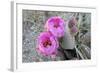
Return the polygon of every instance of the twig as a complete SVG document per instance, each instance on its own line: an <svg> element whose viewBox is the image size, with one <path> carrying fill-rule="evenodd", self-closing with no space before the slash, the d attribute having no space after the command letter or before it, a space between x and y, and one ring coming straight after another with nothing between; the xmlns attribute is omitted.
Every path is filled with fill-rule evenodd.
<svg viewBox="0 0 100 73"><path fill-rule="evenodd" d="M84 58L81 53L78 49L78 47L77 49L75 45L76 52L79 54L82 59L84 59Z"/></svg>

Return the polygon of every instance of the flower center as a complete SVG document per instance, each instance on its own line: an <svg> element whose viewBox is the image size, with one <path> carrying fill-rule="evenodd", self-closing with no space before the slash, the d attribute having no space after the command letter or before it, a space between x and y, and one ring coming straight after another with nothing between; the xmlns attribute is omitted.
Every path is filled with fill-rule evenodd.
<svg viewBox="0 0 100 73"><path fill-rule="evenodd" d="M59 19L56 18L54 21L54 27L57 28L59 27Z"/></svg>
<svg viewBox="0 0 100 73"><path fill-rule="evenodd" d="M51 46L52 44L50 40L48 39L47 38L43 44L44 47Z"/></svg>
<svg viewBox="0 0 100 73"><path fill-rule="evenodd" d="M57 28L59 27L59 24L54 24L54 27Z"/></svg>

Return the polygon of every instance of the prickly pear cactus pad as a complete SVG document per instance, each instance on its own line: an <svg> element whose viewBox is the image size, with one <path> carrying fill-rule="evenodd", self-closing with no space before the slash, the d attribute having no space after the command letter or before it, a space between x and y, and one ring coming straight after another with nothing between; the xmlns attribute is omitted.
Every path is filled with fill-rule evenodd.
<svg viewBox="0 0 100 73"><path fill-rule="evenodd" d="M84 13L72 12L48 11L30 10L23 10L22 13L22 61L23 63L38 62L55 61L73 60L80 60L91 59L91 13Z"/></svg>

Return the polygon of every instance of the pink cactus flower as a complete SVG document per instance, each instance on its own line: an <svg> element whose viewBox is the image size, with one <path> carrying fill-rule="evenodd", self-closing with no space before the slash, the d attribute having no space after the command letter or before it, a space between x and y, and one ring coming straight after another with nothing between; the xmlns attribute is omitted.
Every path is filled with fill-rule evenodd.
<svg viewBox="0 0 100 73"><path fill-rule="evenodd" d="M46 27L47 31L50 31L55 37L60 38L64 36L64 24L65 24L63 19L57 16L53 17L52 17L48 19L45 25L45 29Z"/></svg>
<svg viewBox="0 0 100 73"><path fill-rule="evenodd" d="M75 17L73 17L69 20L68 24L69 28L73 28L72 27L77 25L77 19L76 21Z"/></svg>
<svg viewBox="0 0 100 73"><path fill-rule="evenodd" d="M75 33L78 32L77 21L75 18L76 17L73 17L69 20L68 25L70 29L71 33Z"/></svg>
<svg viewBox="0 0 100 73"><path fill-rule="evenodd" d="M75 26L74 25L71 29L71 32L74 33L78 32L78 28Z"/></svg>
<svg viewBox="0 0 100 73"><path fill-rule="evenodd" d="M37 51L43 55L46 56L56 55L57 51L58 46L59 47L57 39L53 36L52 35L50 32L43 32L39 35L38 40L38 47Z"/></svg>

